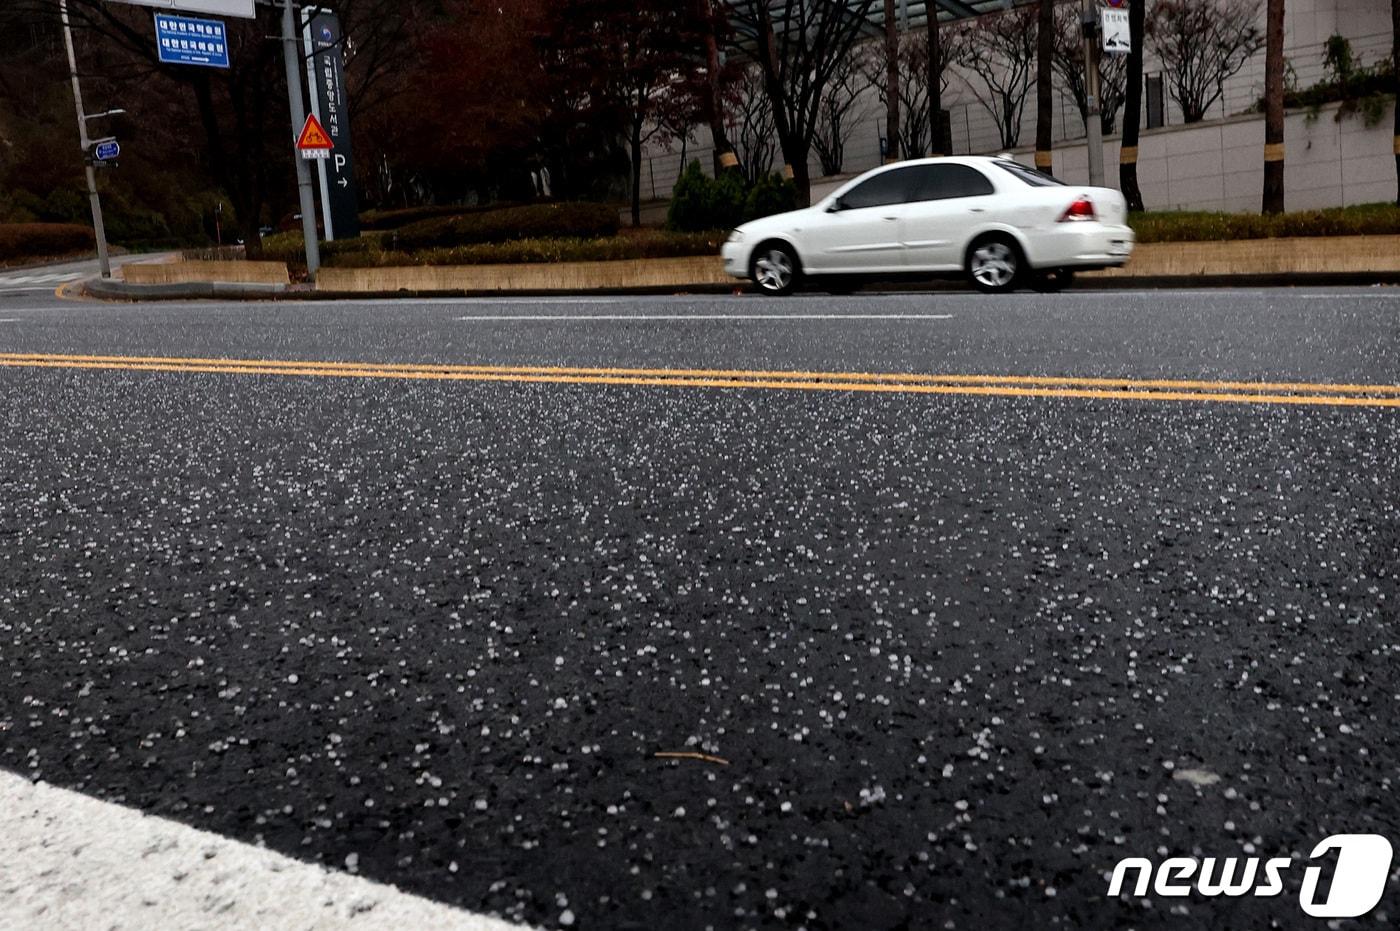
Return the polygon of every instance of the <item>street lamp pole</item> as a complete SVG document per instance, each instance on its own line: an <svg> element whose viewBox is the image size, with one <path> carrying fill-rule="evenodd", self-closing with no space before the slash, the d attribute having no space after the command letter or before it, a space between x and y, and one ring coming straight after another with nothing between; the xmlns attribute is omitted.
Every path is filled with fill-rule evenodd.
<svg viewBox="0 0 1400 931"><path fill-rule="evenodd" d="M83 153L87 185L93 222L100 272L103 278L111 278L111 267L99 194L97 188L95 171L90 150L91 142L87 132L87 117L84 112L74 46L69 17L67 0L59 0L59 4L80 137L80 147Z"/></svg>
<svg viewBox="0 0 1400 931"><path fill-rule="evenodd" d="M293 0L284 0L283 25L283 48L294 140L306 120L305 106L303 102L299 48L300 42ZM299 151L294 151L307 264L309 277L314 283L320 266L320 259L312 181L308 164Z"/></svg>

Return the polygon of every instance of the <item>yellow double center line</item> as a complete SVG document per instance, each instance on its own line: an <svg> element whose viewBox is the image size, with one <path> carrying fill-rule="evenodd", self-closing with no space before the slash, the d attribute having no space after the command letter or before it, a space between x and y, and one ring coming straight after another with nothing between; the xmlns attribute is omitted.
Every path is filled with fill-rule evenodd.
<svg viewBox="0 0 1400 931"><path fill-rule="evenodd" d="M709 369L670 369L456 365L95 355L64 355L33 353L0 353L0 367L92 370L480 382L518 382L706 388L731 388L981 396L1060 398L1400 408L1400 385L1387 385L1026 376L1004 376Z"/></svg>

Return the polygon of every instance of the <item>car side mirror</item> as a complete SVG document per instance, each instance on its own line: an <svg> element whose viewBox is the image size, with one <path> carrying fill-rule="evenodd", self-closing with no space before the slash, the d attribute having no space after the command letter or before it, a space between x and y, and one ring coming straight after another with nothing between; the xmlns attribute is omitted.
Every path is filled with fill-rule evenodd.
<svg viewBox="0 0 1400 931"><path fill-rule="evenodd" d="M826 211L828 213L834 213L845 209L843 201L839 198L836 198L832 203L827 206Z"/></svg>

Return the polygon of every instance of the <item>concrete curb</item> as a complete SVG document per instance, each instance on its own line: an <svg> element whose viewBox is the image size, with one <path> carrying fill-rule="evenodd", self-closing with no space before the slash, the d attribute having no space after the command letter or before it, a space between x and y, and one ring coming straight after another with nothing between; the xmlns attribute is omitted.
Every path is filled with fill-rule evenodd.
<svg viewBox="0 0 1400 931"><path fill-rule="evenodd" d="M194 282L163 284L133 284L118 280L96 278L81 282L81 292L83 296L112 301L170 301L208 299L243 300L265 300L287 292L289 288L285 285L215 282Z"/></svg>

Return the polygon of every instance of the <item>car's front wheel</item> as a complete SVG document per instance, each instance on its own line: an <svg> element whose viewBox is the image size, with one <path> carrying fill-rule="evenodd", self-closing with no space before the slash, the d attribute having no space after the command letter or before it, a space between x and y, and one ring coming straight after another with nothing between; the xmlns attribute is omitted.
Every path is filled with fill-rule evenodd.
<svg viewBox="0 0 1400 931"><path fill-rule="evenodd" d="M1007 293L1015 290L1023 274L1025 263L1020 250L1016 243L1008 237L998 236L989 236L975 242L969 249L966 260L966 273L971 284L979 290L988 293Z"/></svg>
<svg viewBox="0 0 1400 931"><path fill-rule="evenodd" d="M761 245L755 252L751 265L751 276L761 293L774 296L782 296L792 293L799 283L801 276L801 267L798 258L792 248L784 243L773 242Z"/></svg>

